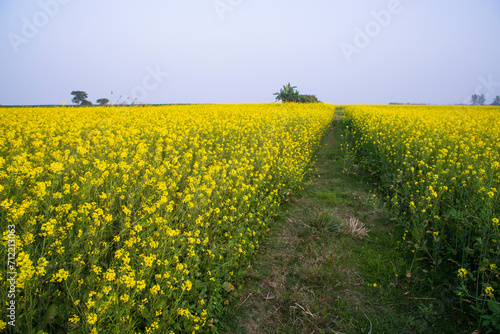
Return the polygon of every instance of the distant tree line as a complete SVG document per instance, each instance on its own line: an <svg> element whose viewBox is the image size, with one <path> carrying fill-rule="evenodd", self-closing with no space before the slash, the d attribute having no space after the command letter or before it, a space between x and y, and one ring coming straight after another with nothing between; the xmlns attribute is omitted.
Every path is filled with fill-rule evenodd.
<svg viewBox="0 0 500 334"><path fill-rule="evenodd" d="M72 98L72 102L78 105L84 106L88 106L93 105L92 102L91 102L87 100L88 96L87 92L81 91L72 91L71 93L74 97ZM109 99L105 98L101 98L96 101L99 105L105 105L109 103Z"/></svg>
<svg viewBox="0 0 500 334"><path fill-rule="evenodd" d="M479 95L477 94L473 94L471 98L471 104L474 105L485 105L486 99L484 94ZM494 99L492 103L489 105L496 106L500 106L500 95L497 95Z"/></svg>
<svg viewBox="0 0 500 334"><path fill-rule="evenodd" d="M279 92L274 93L277 101L288 102L307 103L311 103L320 102L315 95L301 94L296 90L297 86L293 86L289 83L281 88ZM88 101L88 94L83 91L72 91L70 95L73 95L72 102L78 105L84 106L88 106L93 105L92 102ZM485 105L486 99L484 94L474 94L471 98L471 105ZM100 98L95 102L100 105L105 105L109 103L109 99L105 98ZM500 106L500 95L497 95L493 101L490 105L495 106ZM404 104L402 103L398 103L392 102L389 104Z"/></svg>
<svg viewBox="0 0 500 334"><path fill-rule="evenodd" d="M471 96L470 104L476 106L480 106L485 105L486 101L486 98L484 94L478 95L480 94L475 94ZM429 105L425 103L408 103L390 102L389 105ZM498 95L494 98L493 102L489 105L494 106L500 106L500 95ZM465 104L460 104L463 105Z"/></svg>

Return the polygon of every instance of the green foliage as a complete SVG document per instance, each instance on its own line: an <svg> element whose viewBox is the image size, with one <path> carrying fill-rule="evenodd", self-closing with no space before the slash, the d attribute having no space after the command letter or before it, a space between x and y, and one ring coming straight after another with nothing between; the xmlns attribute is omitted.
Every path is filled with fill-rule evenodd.
<svg viewBox="0 0 500 334"><path fill-rule="evenodd" d="M295 89L298 87L294 86L290 86L292 85L289 82L288 84L283 86L279 93L277 92L272 95L276 95L276 100L278 101L280 100L284 102L298 102L298 100L299 92Z"/></svg>
<svg viewBox="0 0 500 334"><path fill-rule="evenodd" d="M314 95L298 95L297 100L297 102L302 103L314 103L319 102L316 96Z"/></svg>
<svg viewBox="0 0 500 334"><path fill-rule="evenodd" d="M483 93L482 95L475 94L471 96L471 104L474 105L484 105L486 99Z"/></svg>
<svg viewBox="0 0 500 334"><path fill-rule="evenodd" d="M96 102L102 106L103 105L105 105L109 103L109 99L105 98L101 98L96 101Z"/></svg>
<svg viewBox="0 0 500 334"><path fill-rule="evenodd" d="M279 93L277 92L272 95L276 95L276 100L279 101L287 102L308 103L312 103L319 102L315 95L302 95L296 90L297 86L293 86L289 83L283 86Z"/></svg>
<svg viewBox="0 0 500 334"><path fill-rule="evenodd" d="M500 95L497 95L491 105L494 106L500 106Z"/></svg>
<svg viewBox="0 0 500 334"><path fill-rule="evenodd" d="M85 102L88 97L87 93L86 93L83 91L73 91L72 90L71 95L74 95L73 99L72 97L72 102L76 104L84 103L83 102L84 100Z"/></svg>

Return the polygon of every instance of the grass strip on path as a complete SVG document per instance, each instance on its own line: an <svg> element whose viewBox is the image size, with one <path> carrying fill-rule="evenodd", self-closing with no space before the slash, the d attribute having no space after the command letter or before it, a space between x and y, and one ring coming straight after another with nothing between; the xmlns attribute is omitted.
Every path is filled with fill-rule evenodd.
<svg viewBox="0 0 500 334"><path fill-rule="evenodd" d="M249 270L244 282L234 290L237 298L229 302L229 312L225 320L223 329L226 333L460 333L450 320L445 297L439 298L420 289L404 275L407 265L404 258L394 245L393 223L387 215L377 208L369 179L358 171L342 150L343 140L343 119L338 117L333 123L317 153L315 168L308 176L303 191L292 195L272 228L266 244L262 247L255 264Z"/></svg>

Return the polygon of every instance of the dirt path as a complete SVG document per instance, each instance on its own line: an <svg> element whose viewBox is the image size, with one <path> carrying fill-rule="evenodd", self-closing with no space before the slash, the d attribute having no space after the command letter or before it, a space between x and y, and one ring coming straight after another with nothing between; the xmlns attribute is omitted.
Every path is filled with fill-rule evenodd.
<svg viewBox="0 0 500 334"><path fill-rule="evenodd" d="M308 175L304 189L300 194L295 194L283 208L283 212L278 218L265 245L258 256L255 265L251 268L239 293L240 297L230 306L231 310L225 321L225 333L411 333L407 328L423 328L418 319L412 316L405 307L402 289L397 289L398 254L391 248L391 233L382 215L375 213L371 201L373 197L366 179L356 174L355 168L346 160L341 148L343 139L340 120L336 119L317 153L315 169ZM359 225L352 227L347 223L349 219ZM368 236L363 237L366 228Z"/></svg>

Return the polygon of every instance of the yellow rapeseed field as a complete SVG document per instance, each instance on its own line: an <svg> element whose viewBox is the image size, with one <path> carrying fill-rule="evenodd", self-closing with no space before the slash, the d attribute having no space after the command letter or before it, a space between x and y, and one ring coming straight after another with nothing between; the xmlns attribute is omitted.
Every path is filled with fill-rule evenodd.
<svg viewBox="0 0 500 334"><path fill-rule="evenodd" d="M406 228L405 241L413 248L416 260L428 261L434 269L444 265L452 267L452 279L456 280L458 294L467 301L464 305L472 303L481 311L488 309L500 317L500 307L498 303L500 254L500 194L500 107L446 106L349 106L345 113L349 123L353 149L365 168L380 178L387 195L387 200Z"/></svg>
<svg viewBox="0 0 500 334"><path fill-rule="evenodd" d="M217 318L238 282L238 273L246 268L280 203L291 189L298 187L310 165L311 156L332 120L334 107L326 104L257 104L253 105L203 105L183 106L0 108L0 224L3 235L1 266L1 301L14 301L16 330L23 333L190 333L216 331ZM8 304L0 309L0 330L4 329L9 313ZM486 187L483 196L490 198L491 187ZM425 200L415 199L418 210ZM498 197L496 189L492 201ZM480 140L489 140L485 134Z"/></svg>

